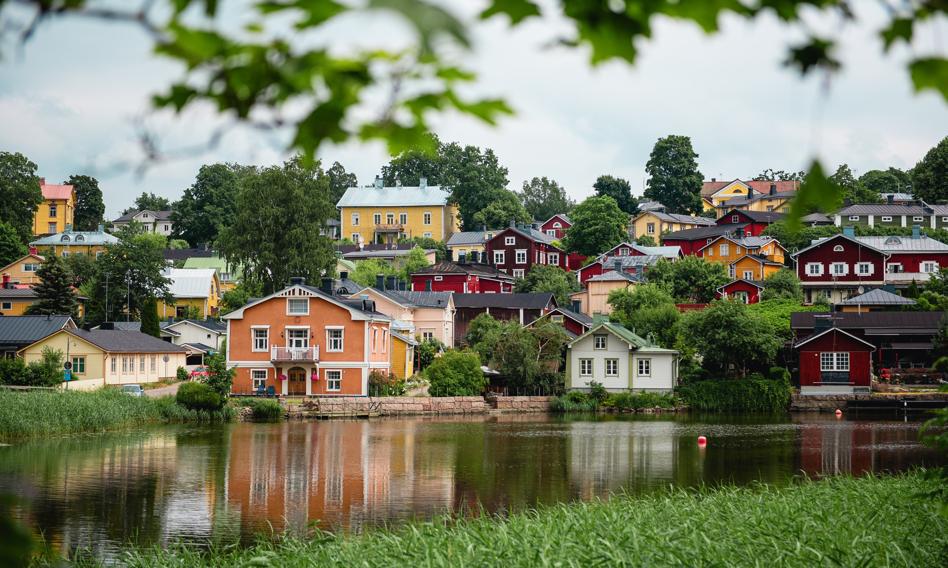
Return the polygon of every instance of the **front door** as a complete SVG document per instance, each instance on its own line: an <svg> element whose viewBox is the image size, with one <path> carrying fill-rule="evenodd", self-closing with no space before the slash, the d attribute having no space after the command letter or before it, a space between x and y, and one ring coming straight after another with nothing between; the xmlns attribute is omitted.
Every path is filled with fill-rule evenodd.
<svg viewBox="0 0 948 568"><path fill-rule="evenodd" d="M288 375L288 395L306 395L306 372L303 368L295 367L289 370Z"/></svg>

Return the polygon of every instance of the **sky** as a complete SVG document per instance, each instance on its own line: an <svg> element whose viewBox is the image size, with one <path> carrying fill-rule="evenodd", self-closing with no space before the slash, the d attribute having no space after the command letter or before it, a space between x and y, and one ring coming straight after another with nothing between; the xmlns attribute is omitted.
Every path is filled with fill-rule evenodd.
<svg viewBox="0 0 948 568"><path fill-rule="evenodd" d="M800 171L816 156L832 169L845 162L857 173L892 166L909 169L948 132L948 107L936 94L914 94L904 65L911 52L903 46L884 56L877 32L883 16L877 2L858 3L859 23L842 26L837 20L808 16L809 25L838 39L844 70L827 83L821 76L802 77L782 65L788 47L802 35L766 17L750 23L736 18L722 18L720 34L708 37L691 23L658 20L652 41L642 43L635 67L617 61L592 68L586 50L548 46L569 29L553 15L512 29L503 17L481 22L474 17L482 3L457 1L444 4L471 25L473 51L458 55L458 62L479 74L470 94L504 98L517 112L493 127L459 115L442 115L431 122L442 140L493 148L509 171L510 189L519 189L523 181L539 175L554 178L577 200L587 197L597 176L607 173L628 179L637 195L643 191L649 153L657 138L671 134L690 135L705 179L748 178L767 168ZM0 65L0 151L22 152L39 165L38 175L57 182L79 172L99 178L110 219L118 215L144 190L178 200L202 164L222 161L269 165L288 158L285 135L236 130L213 149L197 152L221 118L203 107L175 117L150 111L149 97L183 75L181 67L152 55L150 39L139 30L122 24L62 19L45 23L24 47L5 45ZM391 16L360 13L342 18L315 41L394 47L410 39L406 27ZM353 142L321 149L320 156L328 165L337 160L358 176L360 184L368 184L390 158L383 144ZM135 132L142 123L158 133L162 146L182 156L138 173L133 166L142 158ZM943 20L924 27L912 48L915 53L944 52L939 36L948 31ZM220 16L221 27L240 25L248 13L232 4ZM9 9L0 19L22 17Z"/></svg>

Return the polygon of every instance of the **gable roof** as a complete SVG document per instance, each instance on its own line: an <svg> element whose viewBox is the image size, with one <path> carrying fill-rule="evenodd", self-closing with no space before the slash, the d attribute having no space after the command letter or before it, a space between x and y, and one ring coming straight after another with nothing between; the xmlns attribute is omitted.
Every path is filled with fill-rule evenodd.
<svg viewBox="0 0 948 568"><path fill-rule="evenodd" d="M185 348L141 332L125 330L104 330L100 329L87 331L81 329L69 330L64 328L63 333L68 333L93 345L107 352L117 353L171 353L186 352Z"/></svg>
<svg viewBox="0 0 948 568"><path fill-rule="evenodd" d="M932 252L948 252L948 244L946 244L931 238L926 235L922 235L917 238L909 236L860 236L854 237L857 241L871 247L882 251L893 252L915 252L919 251Z"/></svg>
<svg viewBox="0 0 948 568"><path fill-rule="evenodd" d="M557 307L556 301L552 293L543 292L539 293L516 293L494 294L468 293L454 293L453 296L456 308L495 308L518 309L543 309L550 305Z"/></svg>
<svg viewBox="0 0 948 568"><path fill-rule="evenodd" d="M738 263L745 258L749 258L761 264L776 266L784 266L783 263L777 262L756 254L745 254L736 260L730 263L731 266Z"/></svg>
<svg viewBox="0 0 948 568"><path fill-rule="evenodd" d="M112 223L118 223L129 222L142 213L147 212L151 213L154 217L156 221L170 220L172 212L171 210L163 210L159 211L146 209L142 210L133 209L117 218Z"/></svg>
<svg viewBox="0 0 948 568"><path fill-rule="evenodd" d="M181 319L173 322L169 322L162 327L163 330L173 328L187 323L207 330L219 334L227 332L227 325L224 323L214 319Z"/></svg>
<svg viewBox="0 0 948 568"><path fill-rule="evenodd" d="M716 224L722 224L721 221L729 219L734 215L742 215L750 219L755 222L764 223L773 223L781 220L787 216L783 213L772 211L758 211L731 209L717 219Z"/></svg>
<svg viewBox="0 0 948 568"><path fill-rule="evenodd" d="M399 333L392 330L391 335L392 337L412 346L417 346L419 343L408 335Z"/></svg>
<svg viewBox="0 0 948 568"><path fill-rule="evenodd" d="M813 329L816 316L831 316L836 328L865 330L868 335L881 335L887 332L903 332L907 334L920 334L935 333L943 320L948 314L943 312L899 311L875 311L866 313L846 312L796 312L791 314L791 329Z"/></svg>
<svg viewBox="0 0 948 568"><path fill-rule="evenodd" d="M913 204L896 204L881 203L877 204L855 204L842 208L835 214L842 217L853 215L874 215L897 216L907 215L914 216L929 216L933 214L933 210L925 205Z"/></svg>
<svg viewBox="0 0 948 568"><path fill-rule="evenodd" d="M843 233L824 238L816 239L812 241L811 245L797 251L791 255L791 258L796 258L801 254L815 248L829 243L836 239L844 239L857 245L866 247L884 256L888 256L885 252L859 240L855 237L851 237Z"/></svg>
<svg viewBox="0 0 948 568"><path fill-rule="evenodd" d="M237 267L229 264L225 258L215 255L211 256L204 256L200 257L194 256L186 259L182 268L189 269L214 269L221 273L233 273Z"/></svg>
<svg viewBox="0 0 948 568"><path fill-rule="evenodd" d="M743 229L747 227L748 223L725 225L711 225L711 226L688 229L668 233L662 236L662 242L669 240L684 240L688 241L705 239L723 235L734 232L739 229Z"/></svg>
<svg viewBox="0 0 948 568"><path fill-rule="evenodd" d="M778 193L790 193L795 191L800 187L800 182L787 180L781 181L757 180L745 181L738 179L728 181L716 180L703 182L702 188L700 194L704 197L710 197L722 189L735 183L739 183L746 187L752 188L755 193L765 193L769 195L771 184L776 184L776 189Z"/></svg>
<svg viewBox="0 0 948 568"><path fill-rule="evenodd" d="M251 299L247 304L222 316L223 320L242 319L244 311L252 307L273 299L288 297L312 297L323 300L349 311L352 319L361 321L368 320L389 319L386 315L373 311L364 309L360 307L361 300L338 298L326 294L317 288L303 284L292 284L287 287L264 297Z"/></svg>
<svg viewBox="0 0 948 568"><path fill-rule="evenodd" d="M572 222L567 214L555 214L548 219L540 224L541 226L545 225L554 219L559 218L567 224L572 226Z"/></svg>
<svg viewBox="0 0 948 568"><path fill-rule="evenodd" d="M0 346L12 346L17 347L31 344L61 329L77 327L69 315L26 315L24 316L0 316Z"/></svg>
<svg viewBox="0 0 948 568"><path fill-rule="evenodd" d="M731 281L724 285L718 287L716 291L722 291L731 286L737 283L746 283L755 287L761 290L765 288L763 283L764 282L739 278Z"/></svg>
<svg viewBox="0 0 948 568"><path fill-rule="evenodd" d="M495 267L487 264L475 263L468 263L462 264L450 261L441 261L420 269L412 273L413 275L418 274L466 274L512 281L515 279L512 276L501 271Z"/></svg>
<svg viewBox="0 0 948 568"><path fill-rule="evenodd" d="M495 234L490 240L495 240L508 231L513 231L531 240L540 242L551 245L556 240L555 237L548 235L532 226L519 226L509 227L497 230Z"/></svg>
<svg viewBox="0 0 948 568"><path fill-rule="evenodd" d="M644 275L633 274L623 271L610 270L608 271L594 276L588 279L587 282L592 281L600 282L621 281L636 283L644 281Z"/></svg>
<svg viewBox="0 0 948 568"><path fill-rule="evenodd" d="M916 301L910 298L906 298L880 288L876 288L865 293L837 303L837 305L889 305L898 306L917 305Z"/></svg>
<svg viewBox="0 0 948 568"><path fill-rule="evenodd" d="M141 321L116 321L108 323L114 328L112 329L127 331L135 331L137 332L141 330ZM102 328L102 324L90 328L93 330L98 330Z"/></svg>
<svg viewBox="0 0 948 568"><path fill-rule="evenodd" d="M212 269L180 268L173 268L166 271L164 275L171 280L169 287L169 293L176 298L205 298L209 296L216 270Z"/></svg>
<svg viewBox="0 0 948 568"><path fill-rule="evenodd" d="M644 211L635 217L636 220L645 215L651 215L665 222L692 224L705 226L709 226L715 224L715 220L705 217L668 213L661 211L652 210L650 211Z"/></svg>
<svg viewBox="0 0 948 568"><path fill-rule="evenodd" d="M23 298L36 298L36 293L32 287L25 286L27 287L18 287L6 288L0 287L0 298L8 299Z"/></svg>
<svg viewBox="0 0 948 568"><path fill-rule="evenodd" d="M0 267L0 274L15 265L20 263L30 258L38 260L41 263L45 261L44 257L37 254L29 254L29 253L14 260L5 266Z"/></svg>
<svg viewBox="0 0 948 568"><path fill-rule="evenodd" d="M713 247L716 242L721 239L725 239L739 246L749 249L758 249L771 243L773 243L783 248L777 240L772 237L766 236L750 236L738 237L727 234L716 237L709 243L698 249L699 252L709 247Z"/></svg>
<svg viewBox="0 0 948 568"><path fill-rule="evenodd" d="M369 287L372 291L404 307L423 308L446 308L450 305L452 297L452 292L416 291L384 290L380 290L373 287Z"/></svg>
<svg viewBox="0 0 948 568"><path fill-rule="evenodd" d="M830 327L818 333L812 334L800 340L794 344L794 348L797 348L829 333L836 332L845 335L851 339L868 346L872 352L876 349L874 345L849 333L844 330L837 327Z"/></svg>
<svg viewBox="0 0 948 568"><path fill-rule="evenodd" d="M370 186L366 187L349 187L336 204L337 208L350 207L375 207L398 206L404 207L417 206L447 206L451 193L438 186L415 186L383 187Z"/></svg>
<svg viewBox="0 0 948 568"><path fill-rule="evenodd" d="M49 184L45 183L45 178L41 178L40 183L40 187L43 199L46 200L67 200L73 197L74 187L75 186L66 184Z"/></svg>
<svg viewBox="0 0 948 568"><path fill-rule="evenodd" d="M606 320L604 321L594 322L593 326L585 333L568 343L569 347L590 335L595 334L601 330L606 330L628 344L635 349L643 349L653 352L660 352L677 353L676 350L662 348L617 323Z"/></svg>
<svg viewBox="0 0 948 568"><path fill-rule="evenodd" d="M452 233L446 243L448 247L454 246L480 244L484 243L498 231L489 230L487 231L468 231Z"/></svg>
<svg viewBox="0 0 948 568"><path fill-rule="evenodd" d="M776 193L755 193L753 197L740 199L734 198L726 201L723 205L730 206L734 206L747 205L755 202L767 200L774 200L778 199L787 200L794 198L796 194L796 190L791 191L779 191Z"/></svg>
<svg viewBox="0 0 948 568"><path fill-rule="evenodd" d="M69 246L76 245L80 246L93 245L102 245L115 244L119 242L118 238L103 231L70 231L52 234L38 239L30 243L31 246L44 245Z"/></svg>
<svg viewBox="0 0 948 568"><path fill-rule="evenodd" d="M802 217L800 222L819 225L824 224L826 225L833 224L833 220L825 214L819 212L815 212Z"/></svg>

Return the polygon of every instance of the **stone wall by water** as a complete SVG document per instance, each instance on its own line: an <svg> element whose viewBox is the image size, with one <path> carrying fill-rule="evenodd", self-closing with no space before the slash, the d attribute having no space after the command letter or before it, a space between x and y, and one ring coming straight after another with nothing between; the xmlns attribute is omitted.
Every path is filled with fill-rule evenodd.
<svg viewBox="0 0 948 568"><path fill-rule="evenodd" d="M554 397L546 396L502 396L494 397L492 396L487 398L487 402L496 410L505 411L532 412L548 412L550 409L550 405Z"/></svg>
<svg viewBox="0 0 948 568"><path fill-rule="evenodd" d="M287 409L290 418L365 416L389 416L435 414L485 414L491 411L512 412L548 412L552 397L533 397L525 396L503 397L477 397L312 397L300 403L288 404Z"/></svg>

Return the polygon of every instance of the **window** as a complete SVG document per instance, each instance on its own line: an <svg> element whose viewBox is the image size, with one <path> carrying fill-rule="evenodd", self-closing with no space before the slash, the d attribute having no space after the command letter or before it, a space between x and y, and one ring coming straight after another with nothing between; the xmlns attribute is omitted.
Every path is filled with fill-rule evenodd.
<svg viewBox="0 0 948 568"><path fill-rule="evenodd" d="M516 241L515 237L511 236L506 236L505 239L505 246L511 246L515 245Z"/></svg>
<svg viewBox="0 0 948 568"><path fill-rule="evenodd" d="M285 331L287 347L300 349L301 348L309 348L309 328L291 328L287 327Z"/></svg>
<svg viewBox="0 0 948 568"><path fill-rule="evenodd" d="M377 351L378 341L378 330L374 328L372 329L371 344L371 350L373 353Z"/></svg>
<svg viewBox="0 0 948 568"><path fill-rule="evenodd" d="M603 350L607 349L607 335L594 335L594 349L599 350Z"/></svg>
<svg viewBox="0 0 948 568"><path fill-rule="evenodd" d="M266 382L267 378L267 369L253 369L251 371L252 387L254 391L262 390L265 389Z"/></svg>
<svg viewBox="0 0 948 568"><path fill-rule="evenodd" d="M288 298L287 303L287 315L308 315L309 311L309 303L308 298Z"/></svg>
<svg viewBox="0 0 948 568"><path fill-rule="evenodd" d="M774 207L772 206L767 206L767 210L768 212L772 212L774 209Z"/></svg>
<svg viewBox="0 0 948 568"><path fill-rule="evenodd" d="M618 359L611 358L613 359L605 359L605 375L608 377L618 377Z"/></svg>
<svg viewBox="0 0 948 568"><path fill-rule="evenodd" d="M373 222L376 226L381 224L381 214L376 212L373 216Z"/></svg>
<svg viewBox="0 0 948 568"><path fill-rule="evenodd" d="M743 279L747 280L751 280L753 277L753 271L751 270L747 270L743 271Z"/></svg>
<svg viewBox="0 0 948 568"><path fill-rule="evenodd" d="M513 269L512 273L514 278L524 278L524 269Z"/></svg>
<svg viewBox="0 0 948 568"><path fill-rule="evenodd" d="M728 267L728 274L731 279L735 278L736 272L736 267L732 265Z"/></svg>
<svg viewBox="0 0 948 568"><path fill-rule="evenodd" d="M72 372L75 374L85 374L85 359L84 355L79 357L71 357L72 367Z"/></svg>
<svg viewBox="0 0 948 568"><path fill-rule="evenodd" d="M151 355L150 360L150 368L152 372L158 371L157 370L157 356L155 355Z"/></svg>
<svg viewBox="0 0 948 568"><path fill-rule="evenodd" d="M169 225L166 224L162 226L164 231L169 231Z"/></svg>
<svg viewBox="0 0 948 568"><path fill-rule="evenodd" d="M351 224L354 226L359 226L360 222L360 217L359 213L352 213L351 218Z"/></svg>
<svg viewBox="0 0 948 568"><path fill-rule="evenodd" d="M550 252L547 257L548 259L548 264L558 266L560 262L559 257L559 253Z"/></svg>
<svg viewBox="0 0 948 568"><path fill-rule="evenodd" d="M68 257L70 253L68 251L64 250L61 254L62 257Z"/></svg>
<svg viewBox="0 0 948 568"><path fill-rule="evenodd" d="M651 235L655 233L655 224L653 223L647 223L647 234Z"/></svg>
<svg viewBox="0 0 948 568"><path fill-rule="evenodd" d="M52 217L56 217L57 215L57 204L53 203L49 204L49 216Z"/></svg>
<svg viewBox="0 0 948 568"><path fill-rule="evenodd" d="M545 231L548 236L552 236L555 237L556 235L556 230L554 229L549 229Z"/></svg>
<svg viewBox="0 0 948 568"><path fill-rule="evenodd" d="M325 373L326 383L326 387L327 391L341 391L342 370L326 370Z"/></svg>
<svg viewBox="0 0 948 568"><path fill-rule="evenodd" d="M733 216L732 214L731 220L732 224L736 224L740 222L740 217L738 214L734 214Z"/></svg>
<svg viewBox="0 0 948 568"><path fill-rule="evenodd" d="M327 336L327 352L342 352L344 349L344 330L341 328L329 328L326 330Z"/></svg>
<svg viewBox="0 0 948 568"><path fill-rule="evenodd" d="M38 269L39 264L33 263L25 263L24 266L24 272L36 272Z"/></svg>
<svg viewBox="0 0 948 568"><path fill-rule="evenodd" d="M593 373L593 360L588 358L584 358L579 360L580 366L580 376L587 377L591 377Z"/></svg>
<svg viewBox="0 0 948 568"><path fill-rule="evenodd" d="M625 247L622 247L619 251L619 255L622 256L628 256L630 252L629 248Z"/></svg>
<svg viewBox="0 0 948 568"><path fill-rule="evenodd" d="M434 339L434 333L431 331L423 331L422 333L422 337L423 341L430 341Z"/></svg>
<svg viewBox="0 0 948 568"><path fill-rule="evenodd" d="M48 232L50 233L54 233L58 232L57 229L57 223L55 222L49 222L48 225Z"/></svg>
<svg viewBox="0 0 948 568"><path fill-rule="evenodd" d="M394 213L387 213L386 216L386 223L389 224L394 224L394 220L395 218Z"/></svg>
<svg viewBox="0 0 948 568"><path fill-rule="evenodd" d="M111 372L116 374L117 370L117 358L112 356L111 361Z"/></svg>
<svg viewBox="0 0 948 568"><path fill-rule="evenodd" d="M562 224L558 221L556 222L554 222L553 227L557 229L562 228Z"/></svg>
<svg viewBox="0 0 948 568"><path fill-rule="evenodd" d="M857 215L852 215L848 217L849 222L850 221L859 221L860 219L861 218Z"/></svg>
<svg viewBox="0 0 948 568"><path fill-rule="evenodd" d="M407 213L400 213L399 216L399 223L403 225L407 224L408 220L408 218Z"/></svg>
<svg viewBox="0 0 948 568"><path fill-rule="evenodd" d="M844 247L841 245L835 245L833 249L834 252L844 252Z"/></svg>
<svg viewBox="0 0 948 568"><path fill-rule="evenodd" d="M0 305L0 309L7 310L12 310L12 302L6 301L1 303Z"/></svg>
<svg viewBox="0 0 948 568"><path fill-rule="evenodd" d="M505 263L505 251L494 251L493 256L494 264L499 265Z"/></svg>
<svg viewBox="0 0 948 568"><path fill-rule="evenodd" d="M922 264L922 273L933 273L938 271L938 263L934 261L924 261Z"/></svg>
<svg viewBox="0 0 948 568"><path fill-rule="evenodd" d="M130 357L126 356L123 356L122 361L122 373L126 375L129 371L129 369Z"/></svg>
<svg viewBox="0 0 948 568"><path fill-rule="evenodd" d="M823 267L822 263L811 263L806 263L806 274L809 276L819 276L823 274Z"/></svg>
<svg viewBox="0 0 948 568"><path fill-rule="evenodd" d="M563 323L564 319L564 316L560 314L553 314L555 315L551 315L551 321L557 323Z"/></svg>
<svg viewBox="0 0 948 568"><path fill-rule="evenodd" d="M517 249L515 252L515 262L518 264L526 264L527 260L527 253L526 249Z"/></svg>
<svg viewBox="0 0 948 568"><path fill-rule="evenodd" d="M638 376L643 377L651 377L651 359L638 359L638 365L637 363L638 371Z"/></svg>
<svg viewBox="0 0 948 568"><path fill-rule="evenodd" d="M924 221L924 217L920 216L913 216L913 222L922 222Z"/></svg>
<svg viewBox="0 0 948 568"><path fill-rule="evenodd" d="M729 243L725 242L726 243L721 243L719 246L719 254L722 256L728 256L729 254Z"/></svg>
<svg viewBox="0 0 948 568"><path fill-rule="evenodd" d="M844 276L848 274L848 264L841 262L835 262L831 264L831 269L830 273L834 276Z"/></svg>
<svg viewBox="0 0 948 568"><path fill-rule="evenodd" d="M898 263L891 263L887 265L887 272L892 273L903 273L903 268L902 264Z"/></svg>
<svg viewBox="0 0 948 568"><path fill-rule="evenodd" d="M892 216L882 216L881 218L882 222L892 222Z"/></svg>
<svg viewBox="0 0 948 568"><path fill-rule="evenodd" d="M713 240L712 238L707 238L706 240L706 244L711 244Z"/></svg>
<svg viewBox="0 0 948 568"><path fill-rule="evenodd" d="M745 304L749 304L749 297L747 291L737 291L733 293L733 298L738 301Z"/></svg>
<svg viewBox="0 0 948 568"><path fill-rule="evenodd" d="M268 328L252 328L252 351L257 352L266 352L268 349Z"/></svg>
<svg viewBox="0 0 948 568"><path fill-rule="evenodd" d="M820 355L820 371L841 371L848 372L850 369L850 357L848 352L822 352Z"/></svg>
<svg viewBox="0 0 948 568"><path fill-rule="evenodd" d="M141 372L145 372L145 366L146 358L144 355L140 356L140 360L139 371Z"/></svg>
<svg viewBox="0 0 948 568"><path fill-rule="evenodd" d="M432 233L430 232L424 232L423 235L426 238L432 238Z"/></svg>
<svg viewBox="0 0 948 568"><path fill-rule="evenodd" d="M431 225L432 223L432 216L431 212L425 212L423 215L423 221L424 225Z"/></svg>
<svg viewBox="0 0 948 568"><path fill-rule="evenodd" d="M948 223L948 217L942 217L941 219L942 223Z"/></svg>
<svg viewBox="0 0 948 568"><path fill-rule="evenodd" d="M856 264L856 274L863 276L872 275L874 271L873 263L867 262L861 262Z"/></svg>

